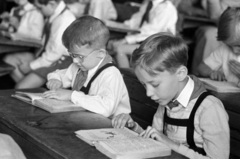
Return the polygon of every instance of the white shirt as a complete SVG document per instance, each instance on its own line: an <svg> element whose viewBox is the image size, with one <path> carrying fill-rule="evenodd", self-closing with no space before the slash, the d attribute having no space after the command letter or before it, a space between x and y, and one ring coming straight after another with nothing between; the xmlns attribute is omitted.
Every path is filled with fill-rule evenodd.
<svg viewBox="0 0 240 159"><path fill-rule="evenodd" d="M25 11L21 12L22 16L18 27L16 33L23 35L26 37L32 38L37 40L41 40L42 33L44 25L44 19L42 13L36 9L36 8L33 4L29 3L27 3L23 8L23 10ZM14 9L13 9L10 14L12 15Z"/></svg>
<svg viewBox="0 0 240 159"><path fill-rule="evenodd" d="M6 134L4 134L0 133L0 158L3 159L26 159L26 158L23 153L21 149L18 145L12 138L12 137Z"/></svg>
<svg viewBox="0 0 240 159"><path fill-rule="evenodd" d="M76 104L92 112L100 114L106 117L112 117L122 113L130 113L131 111L130 102L128 93L127 89L120 72L116 67L109 67L101 72L98 76L92 83L88 94L84 94L83 92L79 91L73 91L71 97L71 101ZM48 75L48 80L53 79L57 79L63 82L63 88L68 88L73 86L76 75L79 68L74 62L66 69L62 70L58 70L49 74ZM83 86L87 86L88 83L97 70L97 69L101 62L100 62L98 66L90 70L89 70L87 79Z"/></svg>
<svg viewBox="0 0 240 159"><path fill-rule="evenodd" d="M140 29L140 33L126 36L125 38L128 44L132 44L143 41L144 40L151 35L160 32L165 32L169 31L173 33L174 35L176 32L177 14L177 10L175 6L170 1L162 2L165 0L152 0L153 4L153 6L150 11L149 14L149 22L144 22ZM140 24L139 21L140 20L138 17L138 22L135 22L139 25ZM133 28L134 26L135 28L134 24L131 24ZM146 4L143 5L147 5L147 2ZM145 6L144 6L145 8L147 7Z"/></svg>
<svg viewBox="0 0 240 159"><path fill-rule="evenodd" d="M34 70L43 67L47 67L49 66L56 61L60 59L63 55L67 55L68 57L68 53L66 49L62 43L62 37L63 33L68 26L75 20L75 17L71 11L67 10L66 10L62 13L61 13L65 8L66 6L64 2L62 1L60 1L60 2L56 9L54 13L50 18L49 21L52 23L51 26L50 36L44 52L43 51L42 56L39 57L30 63L30 66L32 70Z"/></svg>
<svg viewBox="0 0 240 159"><path fill-rule="evenodd" d="M112 1L110 0L91 0L89 8L88 14L97 18L101 20L116 20L117 16L117 12L114 6Z"/></svg>
<svg viewBox="0 0 240 159"><path fill-rule="evenodd" d="M238 77L229 70L229 68L228 64L229 60L235 60L237 59L237 55L235 55L229 47L223 43L222 43L217 50L216 50L209 55L204 61L204 63L208 66L213 70L217 70L222 69L225 76L228 82L232 82L238 85L239 81Z"/></svg>

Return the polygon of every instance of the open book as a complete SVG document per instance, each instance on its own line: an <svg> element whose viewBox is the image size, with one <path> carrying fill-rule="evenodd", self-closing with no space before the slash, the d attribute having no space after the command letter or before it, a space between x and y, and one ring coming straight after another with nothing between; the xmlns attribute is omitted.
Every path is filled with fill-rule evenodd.
<svg viewBox="0 0 240 159"><path fill-rule="evenodd" d="M31 104L47 111L51 113L55 113L71 111L75 111L86 110L80 106L75 105L75 104L70 101L59 100L55 99L50 99L42 97L42 93L37 93L19 92L14 92L16 93L11 96L20 100Z"/></svg>
<svg viewBox="0 0 240 159"><path fill-rule="evenodd" d="M206 88L207 89L222 93L228 93L233 92L231 93L236 92L240 92L240 88L235 84L230 82L224 81L218 81L212 80L208 78L199 78L204 84Z"/></svg>
<svg viewBox="0 0 240 159"><path fill-rule="evenodd" d="M152 158L154 157L167 156L171 154L171 149L167 146L162 143L149 138L143 138L138 136L138 134L126 128L122 129L106 128L104 129L79 130L75 132L77 137L81 139L91 145L96 147L97 151L98 150L107 156L113 159L127 159L125 158L133 159Z"/></svg>

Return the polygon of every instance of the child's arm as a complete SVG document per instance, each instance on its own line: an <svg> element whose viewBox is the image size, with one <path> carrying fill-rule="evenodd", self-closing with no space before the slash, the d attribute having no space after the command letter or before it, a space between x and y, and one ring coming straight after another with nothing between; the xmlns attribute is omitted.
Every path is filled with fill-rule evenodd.
<svg viewBox="0 0 240 159"><path fill-rule="evenodd" d="M98 75L98 76L93 82L90 89L88 94L84 94L83 92L79 91L73 91L71 98L72 102L78 105L80 105L87 110L104 116L109 117L117 112L119 113L117 114L124 113L130 113L130 107L129 98L126 87L121 74L117 68L113 67L109 67Z"/></svg>
<svg viewBox="0 0 240 159"><path fill-rule="evenodd" d="M174 150L179 149L177 148L181 145L177 143L170 139L165 135L161 132L150 126L148 126L146 130L140 133L142 134L138 135L145 138L151 138L158 141L163 143L170 147L170 148Z"/></svg>
<svg viewBox="0 0 240 159"><path fill-rule="evenodd" d="M76 74L78 70L78 66L75 64L71 64L67 69L57 70L48 74L47 78L48 82L47 85L49 88L50 89L55 89L58 87L54 87L57 85L59 86L59 84L57 84L54 82L55 84L49 82L52 80L56 81L56 80L61 82L61 87L58 88L67 88L68 88L72 86L72 82L74 77ZM55 86L53 86L54 84Z"/></svg>
<svg viewBox="0 0 240 159"><path fill-rule="evenodd" d="M222 70L223 69L213 70L209 67L203 62L201 62L197 69L197 71L198 75L204 77L208 77L213 80L221 81L225 81L226 79L224 74Z"/></svg>
<svg viewBox="0 0 240 159"><path fill-rule="evenodd" d="M140 126L135 122L134 121L129 114L121 113L123 114L120 114L116 116L112 119L112 126L115 128L122 128L126 127L140 134L141 132L142 134L143 130L141 126Z"/></svg>

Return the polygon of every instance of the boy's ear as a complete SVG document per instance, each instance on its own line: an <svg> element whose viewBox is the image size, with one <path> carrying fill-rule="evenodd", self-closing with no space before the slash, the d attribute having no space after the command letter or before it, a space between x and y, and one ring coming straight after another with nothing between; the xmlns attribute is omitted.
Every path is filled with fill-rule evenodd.
<svg viewBox="0 0 240 159"><path fill-rule="evenodd" d="M181 66L177 69L176 73L179 81L183 81L186 77L188 74L188 68L187 70L186 66Z"/></svg>
<svg viewBox="0 0 240 159"><path fill-rule="evenodd" d="M104 49L100 49L99 48L98 57L102 59L104 58L106 54L106 50Z"/></svg>

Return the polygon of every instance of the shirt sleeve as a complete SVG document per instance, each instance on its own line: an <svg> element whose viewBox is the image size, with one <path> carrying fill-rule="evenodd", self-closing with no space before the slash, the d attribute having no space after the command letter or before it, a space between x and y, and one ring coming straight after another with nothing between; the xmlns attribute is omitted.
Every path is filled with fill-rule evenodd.
<svg viewBox="0 0 240 159"><path fill-rule="evenodd" d="M115 20L117 17L117 12L114 6L112 1L110 0L91 0L90 8L89 10L89 14L93 16L102 20Z"/></svg>
<svg viewBox="0 0 240 159"><path fill-rule="evenodd" d="M20 24L18 28L17 33L24 35L27 35L25 36L33 39L40 40L41 40L42 36L42 33L44 25L44 20L43 16L39 11L35 10L30 10L29 12L28 10L22 18Z"/></svg>
<svg viewBox="0 0 240 159"><path fill-rule="evenodd" d="M75 77L74 76L77 72L78 69L77 68L75 65L76 64L72 64L66 69L57 70L48 74L47 78L48 80L55 79L56 79L62 82L63 84L63 88L68 88L72 87L72 83Z"/></svg>
<svg viewBox="0 0 240 159"><path fill-rule="evenodd" d="M0 158L3 159L26 159L26 158L23 153L21 149L13 139L8 135L4 134L0 134Z"/></svg>
<svg viewBox="0 0 240 159"><path fill-rule="evenodd" d="M72 14L71 15L67 17L66 15L63 19L63 17L59 20L53 20L56 21L52 24L51 29L51 33L47 44L45 50L42 54L43 55L39 57L35 60L30 63L30 66L32 70L35 70L42 67L47 67L51 65L54 62L61 58L61 56L66 55L68 55L67 51L63 44L62 43L62 37L63 33L68 26L75 18Z"/></svg>
<svg viewBox="0 0 240 159"><path fill-rule="evenodd" d="M223 105L218 102L215 102L202 111L199 121L200 123L200 128L202 132L203 142L203 147L207 155L208 156L204 156L190 149L186 146L182 145L179 146L178 150L174 150L179 153L184 155L190 158L199 159L227 159L229 158L230 146L230 137L229 133L228 116L223 106Z"/></svg>
<svg viewBox="0 0 240 159"><path fill-rule="evenodd" d="M125 111L121 113L130 113L130 109L129 98L127 92L127 90L122 88L126 88L123 81L122 76L119 72L113 71L117 68L110 67L99 74L99 75L93 82L89 91L89 94L84 94L83 92L79 91L73 91L71 98L72 102L83 107L85 109L95 113L100 114L106 117L109 117L114 114L115 111L119 109L119 104L122 104L122 107ZM124 99L125 104L119 102L123 102ZM122 95L125 94L124 96Z"/></svg>
<svg viewBox="0 0 240 159"><path fill-rule="evenodd" d="M176 32L177 12L176 8L175 8L171 2L166 1L165 4L158 4L158 5L155 9L150 11L149 18L150 16L149 21L147 24L145 21L140 29L140 33L126 36L125 38L129 45L130 44L131 44L143 41L144 40L151 35L161 31L169 31L173 33L174 35Z"/></svg>
<svg viewBox="0 0 240 159"><path fill-rule="evenodd" d="M225 50L221 45L218 49L213 52L205 59L204 60L203 62L213 70L217 70L222 66L223 62L223 53L224 53L223 49Z"/></svg>

